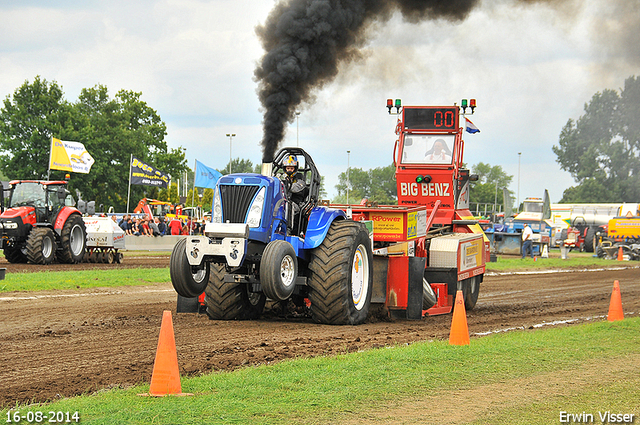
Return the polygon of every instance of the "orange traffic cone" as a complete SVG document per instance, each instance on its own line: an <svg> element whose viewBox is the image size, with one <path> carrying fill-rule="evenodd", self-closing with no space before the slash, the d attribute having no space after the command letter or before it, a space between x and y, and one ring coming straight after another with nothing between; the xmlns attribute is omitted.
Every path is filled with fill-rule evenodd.
<svg viewBox="0 0 640 425"><path fill-rule="evenodd" d="M608 321L616 321L624 319L624 315L621 302L621 294L618 280L615 280L611 297L609 310L608 315Z"/></svg>
<svg viewBox="0 0 640 425"><path fill-rule="evenodd" d="M158 344L155 358L153 371L150 385L149 394L140 394L143 395L160 396L171 395L193 395L191 394L182 393L180 379L176 347L171 312L169 311L164 311L161 326Z"/></svg>
<svg viewBox="0 0 640 425"><path fill-rule="evenodd" d="M456 295L451 327L449 345L470 345L470 340L467 323L466 314L464 303L463 294L461 290L458 290Z"/></svg>
<svg viewBox="0 0 640 425"><path fill-rule="evenodd" d="M623 254L623 250L621 245L618 250L617 261L623 261L624 259Z"/></svg>

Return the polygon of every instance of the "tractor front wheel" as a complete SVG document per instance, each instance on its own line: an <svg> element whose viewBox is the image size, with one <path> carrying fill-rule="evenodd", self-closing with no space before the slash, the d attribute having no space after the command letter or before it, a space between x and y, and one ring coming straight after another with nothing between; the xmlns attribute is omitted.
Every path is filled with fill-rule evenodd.
<svg viewBox="0 0 640 425"><path fill-rule="evenodd" d="M37 227L32 229L27 239L25 248L28 261L32 263L46 265L52 263L55 257L56 248L55 237L52 229L45 227Z"/></svg>
<svg viewBox="0 0 640 425"><path fill-rule="evenodd" d="M10 263L16 263L14 264L23 263L27 263L28 260L26 255L22 251L21 247L12 246L14 247L4 247L4 253L6 260Z"/></svg>
<svg viewBox="0 0 640 425"><path fill-rule="evenodd" d="M298 266L296 254L294 248L289 242L282 240L275 240L268 243L263 253L260 265L260 281L263 290L268 298L275 300L282 301L286 300L292 295L295 288Z"/></svg>
<svg viewBox="0 0 640 425"><path fill-rule="evenodd" d="M208 262L203 262L201 266L191 266L188 261L186 251L186 237L175 243L170 259L170 275L172 284L177 293L184 297L190 298L197 297L204 292L209 279L210 269Z"/></svg>
<svg viewBox="0 0 640 425"><path fill-rule="evenodd" d="M314 321L321 323L337 325L355 325L363 323L367 317L371 301L373 278L373 264L371 243L368 232L363 225L346 219L345 221L335 221L331 224L326 236L320 246L313 251L312 258L309 264L310 278L308 283L311 314Z"/></svg>
<svg viewBox="0 0 640 425"><path fill-rule="evenodd" d="M58 260L64 263L73 264L79 263L83 261L86 248L86 228L83 220L81 216L77 214L73 214L69 216L64 225L60 237L61 250L57 251Z"/></svg>
<svg viewBox="0 0 640 425"><path fill-rule="evenodd" d="M266 300L264 293L249 291L249 284L232 282L224 282L225 269L224 265L212 263L209 281L205 291L205 302L207 315L213 320L249 320L259 318L264 308Z"/></svg>

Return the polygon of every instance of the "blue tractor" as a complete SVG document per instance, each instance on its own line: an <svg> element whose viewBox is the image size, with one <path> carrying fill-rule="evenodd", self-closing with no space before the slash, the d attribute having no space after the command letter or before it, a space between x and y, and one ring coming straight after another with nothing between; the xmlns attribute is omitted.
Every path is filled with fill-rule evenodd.
<svg viewBox="0 0 640 425"><path fill-rule="evenodd" d="M271 164L263 164L263 174L232 174L221 177L215 187L211 222L206 223L203 235L186 237L175 245L170 262L171 283L181 299L202 299L209 318L219 320L243 320L259 318L267 300L291 302L300 307L308 306L312 319L319 323L338 325L364 323L371 303L373 271L372 244L368 229L361 223L348 219L344 211L319 205L320 176L310 156L301 148L284 148L278 152ZM303 178L306 188L296 200L284 167L296 160L296 174Z"/></svg>

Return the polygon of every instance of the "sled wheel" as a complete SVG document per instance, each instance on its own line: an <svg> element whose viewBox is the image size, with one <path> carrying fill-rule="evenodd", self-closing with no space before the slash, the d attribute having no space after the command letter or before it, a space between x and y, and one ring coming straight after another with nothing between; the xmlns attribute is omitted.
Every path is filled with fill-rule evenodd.
<svg viewBox="0 0 640 425"><path fill-rule="evenodd" d="M482 280L482 275L478 275L464 280L462 283L463 296L465 304L465 310L467 311L472 310L475 306L477 302L478 297L480 288L480 284Z"/></svg>
<svg viewBox="0 0 640 425"><path fill-rule="evenodd" d="M267 245L262 256L260 267L260 282L265 295L270 299L282 301L286 300L293 294L298 270L297 258L293 247L289 242L282 240L273 240Z"/></svg>

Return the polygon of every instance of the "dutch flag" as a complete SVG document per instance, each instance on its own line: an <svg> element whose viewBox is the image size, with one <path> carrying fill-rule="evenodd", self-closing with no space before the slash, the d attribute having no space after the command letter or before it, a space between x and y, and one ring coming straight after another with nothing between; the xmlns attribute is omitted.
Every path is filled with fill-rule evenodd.
<svg viewBox="0 0 640 425"><path fill-rule="evenodd" d="M480 131L477 126L470 121L470 120L465 117L466 123L466 131L472 134L480 132Z"/></svg>

